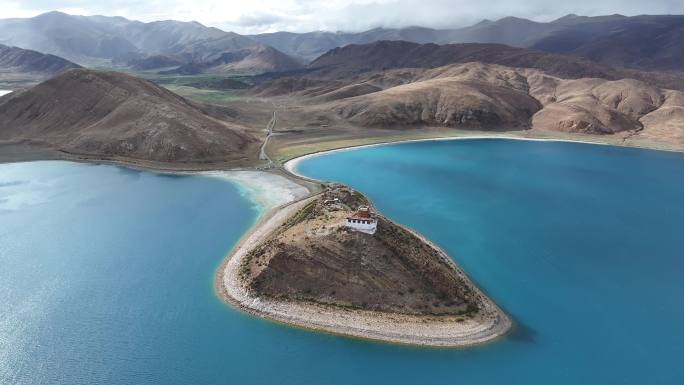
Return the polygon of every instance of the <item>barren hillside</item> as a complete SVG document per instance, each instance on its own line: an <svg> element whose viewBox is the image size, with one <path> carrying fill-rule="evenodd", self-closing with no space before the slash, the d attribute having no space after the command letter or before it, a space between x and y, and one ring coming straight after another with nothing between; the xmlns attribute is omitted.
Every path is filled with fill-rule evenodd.
<svg viewBox="0 0 684 385"><path fill-rule="evenodd" d="M483 63L465 63L433 68L403 68L358 74L345 80L340 79L330 80L325 78L292 80L280 79L259 86L253 91L265 95L279 95L297 100L300 107L292 108L312 123L342 121L354 126L368 128L396 128L447 127L488 130L504 130L534 128L549 131L603 135L619 133L632 137L684 145L684 125L681 118L684 113L684 94L679 91L660 88L636 79L609 80L597 78L563 79L535 69L510 67ZM288 82L292 92L286 92Z"/></svg>
<svg viewBox="0 0 684 385"><path fill-rule="evenodd" d="M79 154L109 157L120 157L163 162L240 162L255 158L259 141L243 127L226 121L229 117L220 109L188 101L177 95L150 82L120 73L78 69L69 71L29 89L12 93L0 98L0 141L17 142L27 141L56 149Z"/></svg>

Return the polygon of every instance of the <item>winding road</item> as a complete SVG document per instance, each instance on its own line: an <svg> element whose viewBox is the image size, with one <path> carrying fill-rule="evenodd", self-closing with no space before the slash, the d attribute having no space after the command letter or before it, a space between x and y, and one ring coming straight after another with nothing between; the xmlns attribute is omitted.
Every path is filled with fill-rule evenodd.
<svg viewBox="0 0 684 385"><path fill-rule="evenodd" d="M270 138L274 133L273 131L277 122L277 111L277 106L274 105L276 108L273 112L272 118L267 125L267 129L268 133L260 149L259 159L268 161L266 168L270 168L274 166L274 162L271 160L266 151L266 147Z"/></svg>

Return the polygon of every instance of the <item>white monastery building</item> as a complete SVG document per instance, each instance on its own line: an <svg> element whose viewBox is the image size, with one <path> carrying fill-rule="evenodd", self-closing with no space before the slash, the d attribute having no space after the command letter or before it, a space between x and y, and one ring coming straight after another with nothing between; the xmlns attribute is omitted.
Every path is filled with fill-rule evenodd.
<svg viewBox="0 0 684 385"><path fill-rule="evenodd" d="M377 218L373 217L368 206L360 206L356 212L350 216L346 218L345 226L364 233L371 234L371 235L375 233L377 228Z"/></svg>

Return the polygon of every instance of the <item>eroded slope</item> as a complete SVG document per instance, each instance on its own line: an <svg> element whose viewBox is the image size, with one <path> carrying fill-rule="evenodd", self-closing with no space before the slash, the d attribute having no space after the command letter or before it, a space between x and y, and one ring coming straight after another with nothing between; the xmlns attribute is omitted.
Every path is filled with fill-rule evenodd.
<svg viewBox="0 0 684 385"><path fill-rule="evenodd" d="M473 314L478 310L480 298L460 270L436 249L404 228L380 217L377 232L372 235L354 231L343 225L344 220L351 212L351 208L367 203L364 197L345 188L339 187L308 204L265 241L250 252L241 265L240 278L244 286L255 296L294 301L304 301L327 305L417 315L458 315ZM341 200L339 205L325 205L324 200L333 196Z"/></svg>

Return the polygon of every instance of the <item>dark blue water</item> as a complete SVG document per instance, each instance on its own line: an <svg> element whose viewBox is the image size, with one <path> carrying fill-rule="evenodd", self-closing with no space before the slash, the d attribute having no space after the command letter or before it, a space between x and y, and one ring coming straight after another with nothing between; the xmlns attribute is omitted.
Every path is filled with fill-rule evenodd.
<svg viewBox="0 0 684 385"><path fill-rule="evenodd" d="M40 162L0 165L0 384L509 384L682 384L684 376L680 363L684 345L682 297L684 197L684 155L577 144L477 140L473 141L416 143L337 153L303 162L301 171L311 176L344 181L369 194L386 214L423 232L446 249L488 293L520 323L514 335L491 344L471 349L422 349L381 344L307 332L244 315L223 304L213 292L214 272L227 252L256 219L260 211L231 183L206 177L171 177L108 166L93 166L61 162Z"/></svg>

